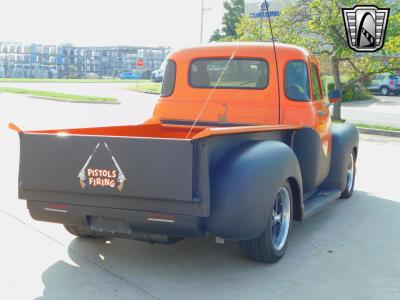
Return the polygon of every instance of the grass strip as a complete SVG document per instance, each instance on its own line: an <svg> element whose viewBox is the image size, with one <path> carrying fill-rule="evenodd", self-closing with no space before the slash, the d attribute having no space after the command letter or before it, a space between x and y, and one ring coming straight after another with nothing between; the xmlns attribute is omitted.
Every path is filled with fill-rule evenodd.
<svg viewBox="0 0 400 300"><path fill-rule="evenodd" d="M389 125L375 125L360 123L351 123L357 127L369 129L387 130L390 131L400 131L400 127L393 126Z"/></svg>
<svg viewBox="0 0 400 300"><path fill-rule="evenodd" d="M154 94L160 94L162 85L161 83L149 83L147 84L138 84L132 85L128 87L128 90L139 92L142 92Z"/></svg>
<svg viewBox="0 0 400 300"><path fill-rule="evenodd" d="M348 123L360 128L371 129L381 130L394 131L400 131L400 127L389 125L381 125L371 124L352 122L347 122L343 120L344 121L333 121L333 123L338 124Z"/></svg>
<svg viewBox="0 0 400 300"><path fill-rule="evenodd" d="M56 92L40 90L35 90L22 88L8 87L0 87L0 92L8 93L21 94L44 99L62 101L70 102L107 103L119 103L118 99L109 97L104 97L81 95L71 94Z"/></svg>

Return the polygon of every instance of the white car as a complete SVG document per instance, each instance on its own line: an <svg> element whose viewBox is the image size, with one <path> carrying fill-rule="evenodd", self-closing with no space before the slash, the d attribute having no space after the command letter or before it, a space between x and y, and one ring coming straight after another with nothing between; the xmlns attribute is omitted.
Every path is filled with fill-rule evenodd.
<svg viewBox="0 0 400 300"><path fill-rule="evenodd" d="M389 73L383 73L379 74L374 74L370 83L366 88L372 92L373 92L381 94L382 96L386 96L392 93L396 95L400 94L400 77L397 75L393 75Z"/></svg>
<svg viewBox="0 0 400 300"><path fill-rule="evenodd" d="M152 81L155 82L162 82L164 75L167 62L165 59L161 65L159 69L153 71L151 77Z"/></svg>

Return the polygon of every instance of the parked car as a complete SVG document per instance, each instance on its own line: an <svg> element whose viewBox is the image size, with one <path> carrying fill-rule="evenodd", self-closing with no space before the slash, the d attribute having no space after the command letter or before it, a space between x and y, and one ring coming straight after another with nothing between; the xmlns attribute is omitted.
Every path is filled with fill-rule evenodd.
<svg viewBox="0 0 400 300"><path fill-rule="evenodd" d="M115 237L170 244L189 237L204 238L212 234L220 242L226 240L239 242L241 250L249 259L270 263L278 261L285 253L293 220L304 221L337 199L351 197L354 187L358 149L358 130L350 124L332 124L329 105L340 100L340 91L332 91L327 98L323 92L317 59L303 48L278 43L276 50L279 54L278 68L283 80L279 81L276 75L274 49L270 44L226 44L184 49L173 53L168 60L160 98L150 119L139 125L54 130L24 131L11 123L9 127L18 132L21 143L18 186L20 199L25 199L31 216L36 220L63 224L68 232L81 237Z"/></svg>
<svg viewBox="0 0 400 300"><path fill-rule="evenodd" d="M386 96L392 93L396 95L400 94L400 76L398 75L394 75L390 73L382 73L380 74L376 74L372 76L372 79L370 83L367 87L367 89L371 91L371 92L378 93L383 96Z"/></svg>
<svg viewBox="0 0 400 300"><path fill-rule="evenodd" d="M139 77L137 73L129 72L124 72L119 75L120 80L121 79L128 79L132 80L139 79Z"/></svg>
<svg viewBox="0 0 400 300"><path fill-rule="evenodd" d="M101 77L96 73L85 73L84 78L87 79L98 79Z"/></svg>
<svg viewBox="0 0 400 300"><path fill-rule="evenodd" d="M151 75L151 80L154 82L162 82L163 80L164 75L165 71L166 63L167 65L167 60L165 60L161 65L159 69L153 71Z"/></svg>
<svg viewBox="0 0 400 300"><path fill-rule="evenodd" d="M76 73L70 73L66 75L62 78L65 79L79 79L81 78L80 74Z"/></svg>

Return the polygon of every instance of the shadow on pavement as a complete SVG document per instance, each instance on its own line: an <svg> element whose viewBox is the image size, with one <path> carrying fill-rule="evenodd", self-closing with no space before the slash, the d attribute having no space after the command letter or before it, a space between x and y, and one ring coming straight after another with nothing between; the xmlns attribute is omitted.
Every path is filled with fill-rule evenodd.
<svg viewBox="0 0 400 300"><path fill-rule="evenodd" d="M400 242L397 237L400 229L400 203L379 197L357 190L351 199L337 201L321 212L303 223L294 223L288 250L285 257L277 264L269 265L249 261L242 257L236 243L228 242L223 245L215 244L213 239L187 239L171 246L163 245L151 245L146 243L121 239L103 240L86 240L75 238L68 247L68 253L75 266L60 260L43 273L42 278L45 289L42 297L37 299L76 299L80 298L113 299L135 298L133 293L151 298L168 299L180 299L195 295L205 298L259 298L266 295L277 297L305 299L311 292L315 292L315 282L319 285L318 293L323 297L327 291L332 298L371 296L385 296L385 292L393 291L400 292L400 287L393 280L385 281L384 289L377 289L377 281L388 280L389 274L392 279L400 276L400 260L397 255L400 250ZM274 288L279 284L281 289ZM362 289L354 288L354 284ZM348 284L349 279L353 285Z"/></svg>

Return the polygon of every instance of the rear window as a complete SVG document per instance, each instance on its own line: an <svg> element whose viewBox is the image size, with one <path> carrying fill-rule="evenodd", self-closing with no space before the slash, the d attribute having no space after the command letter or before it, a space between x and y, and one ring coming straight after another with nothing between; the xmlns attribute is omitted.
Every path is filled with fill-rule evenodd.
<svg viewBox="0 0 400 300"><path fill-rule="evenodd" d="M161 96L163 97L167 97L171 95L172 95L173 92L175 87L176 73L176 63L172 60L168 60L166 64L166 67L162 84Z"/></svg>
<svg viewBox="0 0 400 300"><path fill-rule="evenodd" d="M264 89L267 87L269 78L269 69L266 61L259 59L200 59L193 61L190 67L189 80L192 87L199 88L205 88L246 89Z"/></svg>

